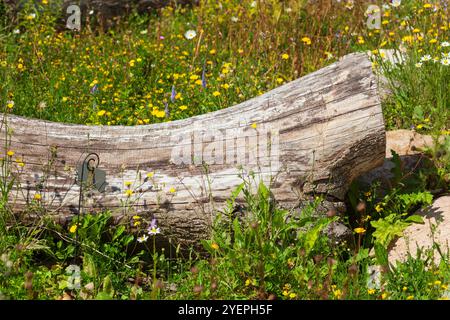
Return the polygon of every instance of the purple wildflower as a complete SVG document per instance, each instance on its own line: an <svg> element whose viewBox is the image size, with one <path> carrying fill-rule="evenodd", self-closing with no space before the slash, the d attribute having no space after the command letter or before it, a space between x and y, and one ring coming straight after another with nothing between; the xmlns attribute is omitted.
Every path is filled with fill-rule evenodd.
<svg viewBox="0 0 450 320"><path fill-rule="evenodd" d="M96 84L91 88L90 92L91 94L95 94L98 90L98 85Z"/></svg>
<svg viewBox="0 0 450 320"><path fill-rule="evenodd" d="M170 98L172 103L175 101L176 93L174 84L172 87L171 96Z"/></svg>
<svg viewBox="0 0 450 320"><path fill-rule="evenodd" d="M202 76L202 86L205 90L207 85L206 80L206 72L205 67L203 67Z"/></svg>

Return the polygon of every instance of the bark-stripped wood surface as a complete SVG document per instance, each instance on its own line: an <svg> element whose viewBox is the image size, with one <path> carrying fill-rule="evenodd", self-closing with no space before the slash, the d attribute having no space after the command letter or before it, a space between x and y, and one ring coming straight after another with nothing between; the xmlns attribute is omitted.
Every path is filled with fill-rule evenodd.
<svg viewBox="0 0 450 320"><path fill-rule="evenodd" d="M77 166L88 153L95 152L100 156L99 169L106 171L107 186L104 193L90 191L82 206L84 212L94 212L108 208L116 215L130 217L135 213L148 214L157 218L164 234L183 244L189 244L207 236L214 213L223 208L231 193L243 180L238 175L254 172L255 185L260 179L269 184L276 201L286 206L298 203L305 194L320 193L338 201L343 199L350 183L358 176L382 164L385 151L385 131L377 85L370 62L365 54L352 54L331 65L236 106L183 120L142 126L85 126L50 122L7 115L7 123L1 127L2 150L7 158L6 149L15 151L13 159L20 158L25 164L10 198L12 208L18 212L33 201L36 192L43 196L39 202L53 215L69 219L78 213L79 187L75 182ZM5 127L13 134L7 136ZM10 145L5 148L5 138ZM148 179L147 173L155 173Z"/></svg>

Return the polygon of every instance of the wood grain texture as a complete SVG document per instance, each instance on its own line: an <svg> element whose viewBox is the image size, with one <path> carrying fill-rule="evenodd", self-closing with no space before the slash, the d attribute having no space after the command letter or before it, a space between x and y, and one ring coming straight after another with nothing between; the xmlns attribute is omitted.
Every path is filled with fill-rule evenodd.
<svg viewBox="0 0 450 320"><path fill-rule="evenodd" d="M68 219L78 212L79 185L75 184L76 167L89 152L97 152L101 160L99 168L107 172L107 186L104 194L92 190L83 205L86 211L92 212L109 208L117 215L129 216L136 212L156 217L165 235L183 244L191 244L207 236L215 212L222 209L234 188L242 182L239 174L247 175L253 171L255 184L261 180L270 184L275 199L283 206L295 205L306 195L314 193L324 194L333 199L342 200L351 182L357 177L383 163L385 150L385 131L377 85L367 55L358 53L346 56L332 65L233 107L179 121L133 127L119 126L90 126L62 124L7 115L7 125L1 127L2 150L4 155L6 148L15 151L15 157L20 157L26 164L11 195L11 204L14 210L21 210L32 201L35 193L43 194L41 204L54 215ZM130 188L135 191L130 198L126 194L125 181L133 182ZM6 127L13 132L5 149ZM154 172L154 177L145 179L147 172ZM128 203L128 209L123 207L122 202Z"/></svg>

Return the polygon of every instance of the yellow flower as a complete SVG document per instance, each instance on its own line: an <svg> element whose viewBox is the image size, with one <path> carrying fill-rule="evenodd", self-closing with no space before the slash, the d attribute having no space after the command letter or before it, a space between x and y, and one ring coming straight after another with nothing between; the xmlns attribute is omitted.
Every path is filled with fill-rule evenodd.
<svg viewBox="0 0 450 320"><path fill-rule="evenodd" d="M368 293L369 295L373 295L376 291L375 289L368 289Z"/></svg>
<svg viewBox="0 0 450 320"><path fill-rule="evenodd" d="M442 284L441 281L437 280L434 282L434 285L439 286Z"/></svg>
<svg viewBox="0 0 450 320"><path fill-rule="evenodd" d="M126 196L129 197L133 194L133 191L131 189L127 189L125 192Z"/></svg>
<svg viewBox="0 0 450 320"><path fill-rule="evenodd" d="M68 98L67 97L63 97L62 100L63 102L67 102L68 100Z"/></svg>
<svg viewBox="0 0 450 320"><path fill-rule="evenodd" d="M285 53L284 54L283 53L281 57L283 57L281 58L285 60L289 59L289 55Z"/></svg>
<svg viewBox="0 0 450 320"><path fill-rule="evenodd" d="M295 293L291 293L290 292L289 297L292 299L296 298L297 295Z"/></svg>
<svg viewBox="0 0 450 320"><path fill-rule="evenodd" d="M7 153L8 156L12 157L15 153L14 151L10 150L8 150Z"/></svg>
<svg viewBox="0 0 450 320"><path fill-rule="evenodd" d="M360 234L362 234L366 232L366 229L362 228L363 227L359 227L354 229L355 233Z"/></svg>
<svg viewBox="0 0 450 320"><path fill-rule="evenodd" d="M154 172L149 172L149 174L148 172L146 176L149 178L152 178L154 176Z"/></svg>
<svg viewBox="0 0 450 320"><path fill-rule="evenodd" d="M101 110L99 111L98 111L97 115L101 117L102 116L106 114L106 110Z"/></svg>
<svg viewBox="0 0 450 320"><path fill-rule="evenodd" d="M21 63L20 62L17 66L17 68L20 72L21 71L24 69L24 65Z"/></svg>
<svg viewBox="0 0 450 320"><path fill-rule="evenodd" d="M136 215L131 218L134 220L139 220L142 218L140 216Z"/></svg>
<svg viewBox="0 0 450 320"><path fill-rule="evenodd" d="M214 243L211 244L211 248L215 250L218 250L219 248L218 244L214 242Z"/></svg>
<svg viewBox="0 0 450 320"><path fill-rule="evenodd" d="M407 291L408 288L405 286L402 288L402 291Z"/></svg>
<svg viewBox="0 0 450 320"><path fill-rule="evenodd" d="M409 296L405 299L409 300L413 300L414 298L414 296L412 295Z"/></svg>
<svg viewBox="0 0 450 320"><path fill-rule="evenodd" d="M12 101L8 101L7 103L7 107L8 109L12 109L14 106L14 102Z"/></svg>
<svg viewBox="0 0 450 320"><path fill-rule="evenodd" d="M282 296L288 296L289 294L290 293L286 290L284 290L282 294L284 295Z"/></svg>
<svg viewBox="0 0 450 320"><path fill-rule="evenodd" d="M216 54L216 51L217 50L213 49L208 52L212 55Z"/></svg>
<svg viewBox="0 0 450 320"><path fill-rule="evenodd" d="M252 283L251 279L247 279L245 282L245 286L250 286L251 282Z"/></svg>
<svg viewBox="0 0 450 320"><path fill-rule="evenodd" d="M304 44L309 45L311 45L312 42L310 38L305 36L305 38L304 36L301 40Z"/></svg>
<svg viewBox="0 0 450 320"><path fill-rule="evenodd" d="M214 95L216 97L221 95L221 93L217 91L214 91L213 93L213 97Z"/></svg>
<svg viewBox="0 0 450 320"><path fill-rule="evenodd" d="M126 187L127 187L131 186L132 182L128 181L127 181L124 183Z"/></svg>
<svg viewBox="0 0 450 320"><path fill-rule="evenodd" d="M48 0L42 0L42 4L45 5L49 4L48 3Z"/></svg>
<svg viewBox="0 0 450 320"><path fill-rule="evenodd" d="M77 225L75 224L71 226L69 230L70 233L75 233L77 229Z"/></svg>
<svg viewBox="0 0 450 320"><path fill-rule="evenodd" d="M342 295L342 291L339 289L337 289L333 291L333 294L335 298L339 299Z"/></svg>
<svg viewBox="0 0 450 320"><path fill-rule="evenodd" d="M369 191L365 193L366 198L367 197L370 197L371 196L371 192Z"/></svg>
<svg viewBox="0 0 450 320"><path fill-rule="evenodd" d="M381 212L383 209L380 204L377 204L375 208L375 209L377 212Z"/></svg>
<svg viewBox="0 0 450 320"><path fill-rule="evenodd" d="M432 5L428 3L426 3L425 5L424 3L424 8L432 8Z"/></svg>
<svg viewBox="0 0 450 320"><path fill-rule="evenodd" d="M185 105L183 105L178 108L181 110L186 110L187 108L187 106Z"/></svg>
<svg viewBox="0 0 450 320"><path fill-rule="evenodd" d="M254 130L255 129L257 128L257 124L256 123L252 123L251 126Z"/></svg>
<svg viewBox="0 0 450 320"><path fill-rule="evenodd" d="M177 190L173 187L172 186L169 190L170 193L175 193L176 191Z"/></svg>
<svg viewBox="0 0 450 320"><path fill-rule="evenodd" d="M388 295L385 291L384 293L382 293L381 297L384 301L388 296Z"/></svg>
<svg viewBox="0 0 450 320"><path fill-rule="evenodd" d="M131 60L129 63L130 66L133 67L135 66L135 60Z"/></svg>
<svg viewBox="0 0 450 320"><path fill-rule="evenodd" d="M437 43L439 41L436 39L432 39L428 42L431 44Z"/></svg>
<svg viewBox="0 0 450 320"><path fill-rule="evenodd" d="M417 129L421 129L424 127L422 126L424 125L420 124L416 126Z"/></svg>
<svg viewBox="0 0 450 320"><path fill-rule="evenodd" d="M34 197L34 199L38 201L42 199L42 196L39 194L35 194Z"/></svg>

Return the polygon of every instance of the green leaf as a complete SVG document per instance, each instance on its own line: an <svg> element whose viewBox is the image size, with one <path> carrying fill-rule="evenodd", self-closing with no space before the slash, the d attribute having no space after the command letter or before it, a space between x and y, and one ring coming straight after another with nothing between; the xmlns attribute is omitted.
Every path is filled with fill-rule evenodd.
<svg viewBox="0 0 450 320"><path fill-rule="evenodd" d="M419 215L413 215L409 216L406 220L405 218L405 222L408 222L420 224L424 224L423 217Z"/></svg>
<svg viewBox="0 0 450 320"><path fill-rule="evenodd" d="M308 230L304 236L304 242L306 253L309 254L312 250L316 242L319 237L321 231L325 228L329 221L323 220L316 225L316 226L309 230Z"/></svg>
<svg viewBox="0 0 450 320"><path fill-rule="evenodd" d="M106 292L99 292L96 297L96 300L111 300L114 298Z"/></svg>
<svg viewBox="0 0 450 320"><path fill-rule="evenodd" d="M375 255L378 264L383 266L387 266L388 264L388 252L386 248L382 245L379 243L375 243L374 245Z"/></svg>
<svg viewBox="0 0 450 320"><path fill-rule="evenodd" d="M387 247L393 239L397 236L402 236L404 229L410 225L410 223L398 220L395 220L395 214L393 214L383 219L383 218L376 221L372 221L371 225L376 229L373 235L377 243L381 244L382 246Z"/></svg>

